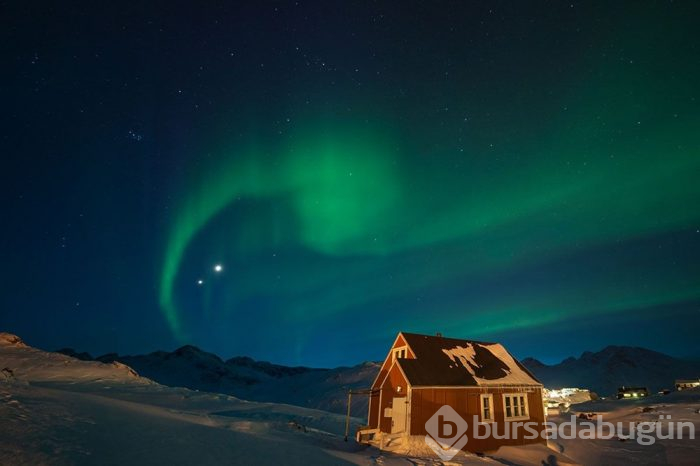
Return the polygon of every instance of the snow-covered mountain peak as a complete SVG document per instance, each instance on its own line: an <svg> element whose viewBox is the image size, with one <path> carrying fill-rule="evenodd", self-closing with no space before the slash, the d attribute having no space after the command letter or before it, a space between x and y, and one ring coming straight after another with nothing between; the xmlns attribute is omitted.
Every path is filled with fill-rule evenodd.
<svg viewBox="0 0 700 466"><path fill-rule="evenodd" d="M13 334L4 332L0 332L0 346L8 346L21 347L27 347L27 345L23 342L21 338Z"/></svg>
<svg viewBox="0 0 700 466"><path fill-rule="evenodd" d="M78 380L84 383L103 384L129 384L146 385L153 384L152 380L139 376L132 368L120 362L103 363L98 361L86 361L58 353L44 351L27 345L17 336L7 333L0 333L0 367L5 371L6 377L10 375L13 380L28 382L73 383Z"/></svg>

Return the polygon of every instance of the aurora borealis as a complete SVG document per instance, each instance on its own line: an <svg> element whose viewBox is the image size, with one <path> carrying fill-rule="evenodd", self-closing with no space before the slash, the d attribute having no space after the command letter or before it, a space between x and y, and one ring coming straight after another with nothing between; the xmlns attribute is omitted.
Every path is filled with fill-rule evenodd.
<svg viewBox="0 0 700 466"><path fill-rule="evenodd" d="M32 342L94 351L138 352L191 343L224 356L239 354L290 364L337 365L382 358L389 340L400 330L500 341L520 355L552 360L611 344L644 346L681 356L700 356L700 141L698 34L693 20L700 12L694 3L535 3L475 2L401 3L244 2L213 7L152 5L74 12L17 6L6 32L14 72L2 78L9 108L5 116L3 193L10 201L3 230L4 267L0 325ZM56 14L74 29L46 26Z"/></svg>

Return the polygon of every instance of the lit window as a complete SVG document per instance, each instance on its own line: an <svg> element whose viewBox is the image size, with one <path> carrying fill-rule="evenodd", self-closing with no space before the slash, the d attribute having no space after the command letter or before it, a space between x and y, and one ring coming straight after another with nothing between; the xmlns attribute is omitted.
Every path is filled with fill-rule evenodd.
<svg viewBox="0 0 700 466"><path fill-rule="evenodd" d="M407 351L406 347L401 347L403 348L397 348L392 351L393 360L406 358Z"/></svg>
<svg viewBox="0 0 700 466"><path fill-rule="evenodd" d="M527 396L523 394L504 394L504 406L505 420L520 420L529 418L528 409Z"/></svg>

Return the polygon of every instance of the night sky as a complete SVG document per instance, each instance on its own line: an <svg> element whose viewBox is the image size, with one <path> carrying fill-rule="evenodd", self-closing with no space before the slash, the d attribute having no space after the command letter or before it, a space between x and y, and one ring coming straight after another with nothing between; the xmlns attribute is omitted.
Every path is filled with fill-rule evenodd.
<svg viewBox="0 0 700 466"><path fill-rule="evenodd" d="M49 349L67 346L96 353L139 353L191 343L224 356L245 355L280 363L329 366L381 359L399 330L502 342L518 356L535 356L549 363L611 344L643 346L686 358L700 356L700 59L697 2L253 2L71 2L67 3L14 2L0 6L2 191L0 329L18 334L31 344Z"/></svg>

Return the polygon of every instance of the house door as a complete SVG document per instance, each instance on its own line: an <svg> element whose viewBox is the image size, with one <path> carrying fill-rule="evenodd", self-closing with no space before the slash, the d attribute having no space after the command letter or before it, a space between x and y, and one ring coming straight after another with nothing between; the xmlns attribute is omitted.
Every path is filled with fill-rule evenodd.
<svg viewBox="0 0 700 466"><path fill-rule="evenodd" d="M399 433L405 431L406 419L406 412L407 408L406 397L394 397L392 404L392 424L391 433Z"/></svg>

